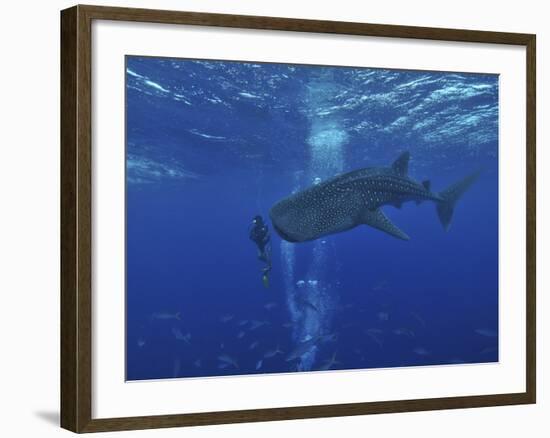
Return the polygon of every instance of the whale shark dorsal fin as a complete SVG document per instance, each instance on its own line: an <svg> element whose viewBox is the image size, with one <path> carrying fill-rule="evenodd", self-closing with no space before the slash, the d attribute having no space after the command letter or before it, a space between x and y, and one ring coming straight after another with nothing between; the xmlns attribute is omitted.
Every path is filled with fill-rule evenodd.
<svg viewBox="0 0 550 438"><path fill-rule="evenodd" d="M410 157L409 151L405 151L407 152L404 152L394 161L392 165L392 169L400 176L404 176L408 174L408 168Z"/></svg>
<svg viewBox="0 0 550 438"><path fill-rule="evenodd" d="M402 240L410 240L409 236L392 223L390 220L380 209L370 210L367 209L363 212L362 217L362 222L367 225L376 228Z"/></svg>

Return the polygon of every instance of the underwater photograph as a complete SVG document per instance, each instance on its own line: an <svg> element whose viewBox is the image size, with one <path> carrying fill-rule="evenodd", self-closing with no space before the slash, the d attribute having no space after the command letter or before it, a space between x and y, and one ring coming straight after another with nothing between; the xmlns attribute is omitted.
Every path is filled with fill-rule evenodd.
<svg viewBox="0 0 550 438"><path fill-rule="evenodd" d="M456 366L499 362L499 76L494 74L383 69L375 68L126 56L126 381L165 379L430 366Z"/></svg>

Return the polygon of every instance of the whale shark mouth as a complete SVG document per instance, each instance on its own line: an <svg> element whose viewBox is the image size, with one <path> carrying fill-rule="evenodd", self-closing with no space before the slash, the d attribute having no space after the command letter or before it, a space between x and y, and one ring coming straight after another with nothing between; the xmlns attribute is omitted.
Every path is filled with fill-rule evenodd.
<svg viewBox="0 0 550 438"><path fill-rule="evenodd" d="M278 225L272 221L273 225L274 228L278 235L285 240L292 243L296 243L299 242L298 240L291 236L280 228L280 227L276 226Z"/></svg>

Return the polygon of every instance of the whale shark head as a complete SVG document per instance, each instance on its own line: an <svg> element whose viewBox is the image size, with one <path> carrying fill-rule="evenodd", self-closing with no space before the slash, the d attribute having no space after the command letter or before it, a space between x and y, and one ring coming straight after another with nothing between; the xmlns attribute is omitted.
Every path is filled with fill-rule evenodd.
<svg viewBox="0 0 550 438"><path fill-rule="evenodd" d="M309 240L301 233L299 223L300 225L299 219L296 214L299 210L290 208L283 200L272 207L269 213L274 229L281 238L289 242L295 243Z"/></svg>
<svg viewBox="0 0 550 438"><path fill-rule="evenodd" d="M278 202L272 207L269 213L275 231L285 240L291 242L304 242L314 240L322 236L346 230L357 225L354 213L357 208L361 208L357 198L357 194L349 193L344 196L337 190L335 184L330 180L304 190Z"/></svg>

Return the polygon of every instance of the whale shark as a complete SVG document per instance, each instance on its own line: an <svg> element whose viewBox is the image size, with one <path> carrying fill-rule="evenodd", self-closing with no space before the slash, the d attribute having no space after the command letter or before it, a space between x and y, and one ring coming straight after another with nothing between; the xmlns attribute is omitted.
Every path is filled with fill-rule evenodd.
<svg viewBox="0 0 550 438"><path fill-rule="evenodd" d="M408 176L408 171L410 156L409 152L404 152L388 167L376 167L364 168L338 175L284 198L272 206L269 212L273 227L281 238L290 242L303 242L315 240L321 237L346 231L361 225L367 225L402 240L409 240L409 236L390 221L380 208L389 205L399 208L406 202L413 201L418 204L424 201L434 201L439 219L445 230L449 229L456 203L479 176L479 171L474 172L440 192L432 192L429 180L418 182Z"/></svg>

